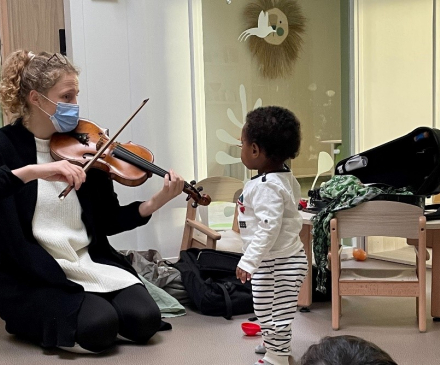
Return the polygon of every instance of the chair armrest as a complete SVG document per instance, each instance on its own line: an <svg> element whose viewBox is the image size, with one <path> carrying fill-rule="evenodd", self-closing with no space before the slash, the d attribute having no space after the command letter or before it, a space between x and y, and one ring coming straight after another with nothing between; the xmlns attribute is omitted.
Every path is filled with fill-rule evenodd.
<svg viewBox="0 0 440 365"><path fill-rule="evenodd" d="M189 219L187 219L187 224L191 227L199 231L204 234L205 234L210 238L214 240L218 240L221 239L221 234L208 227L202 223L198 221Z"/></svg>

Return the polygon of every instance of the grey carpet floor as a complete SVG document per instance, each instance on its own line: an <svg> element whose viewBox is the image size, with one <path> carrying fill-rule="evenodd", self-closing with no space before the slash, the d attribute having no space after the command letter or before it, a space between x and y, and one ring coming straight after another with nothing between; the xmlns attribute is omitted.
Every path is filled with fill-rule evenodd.
<svg viewBox="0 0 440 365"><path fill-rule="evenodd" d="M252 315L239 315L230 320L219 317L203 316L188 308L187 315L165 320L172 324L173 330L157 333L148 345L142 346L125 343L120 343L109 353L98 355L76 355L60 350L45 350L26 342L21 341L7 333L4 328L4 323L0 321L0 364L23 365L85 364L128 365L149 365L169 364L184 365L251 365L261 357L252 351L261 340L260 336L248 337L243 334L240 325ZM428 290L427 316L427 333L419 333L415 311L415 298L350 297L344 297L342 303L341 329L335 332L331 328L331 302L312 303L309 314L298 312L294 321L292 352L296 364L310 344L318 342L321 337L348 334L362 337L377 344L391 355L399 365L440 365L440 322L433 322L430 316L430 290ZM430 287L431 275L429 270L427 277L427 286Z"/></svg>

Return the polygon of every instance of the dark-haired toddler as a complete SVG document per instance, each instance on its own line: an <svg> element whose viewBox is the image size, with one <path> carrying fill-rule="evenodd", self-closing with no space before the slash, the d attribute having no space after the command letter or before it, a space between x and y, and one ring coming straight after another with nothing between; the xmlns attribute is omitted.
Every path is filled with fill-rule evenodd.
<svg viewBox="0 0 440 365"><path fill-rule="evenodd" d="M286 160L295 158L299 152L301 137L299 121L292 112L282 107L269 106L258 108L248 113L241 137L242 145L241 160L247 168L259 172L245 186L238 202L240 231L243 242L243 255L237 267L236 274L241 281L251 280L255 313L261 325L264 343L256 348L256 353L265 353L264 357L256 362L255 365L288 365L291 352L292 324L297 307L298 293L307 274L308 266L307 259L299 234L302 227L302 218L297 208L301 197L299 183L285 163Z"/></svg>

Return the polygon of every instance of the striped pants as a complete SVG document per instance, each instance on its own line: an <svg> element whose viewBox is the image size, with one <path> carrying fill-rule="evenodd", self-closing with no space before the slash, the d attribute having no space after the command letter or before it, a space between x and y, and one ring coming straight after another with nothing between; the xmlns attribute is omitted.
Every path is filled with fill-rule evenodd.
<svg viewBox="0 0 440 365"><path fill-rule="evenodd" d="M297 255L289 257L266 260L262 261L260 267L252 276L252 285L253 299L255 315L257 316L261 326L264 343L267 351L277 355L286 356L291 354L291 342L292 334L291 327L297 308L298 295L302 284L307 274L308 268L307 258L303 249Z"/></svg>

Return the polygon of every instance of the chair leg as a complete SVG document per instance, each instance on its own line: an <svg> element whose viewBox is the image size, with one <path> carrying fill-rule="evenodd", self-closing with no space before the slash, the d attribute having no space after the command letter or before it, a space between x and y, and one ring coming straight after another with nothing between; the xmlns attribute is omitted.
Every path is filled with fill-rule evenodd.
<svg viewBox="0 0 440 365"><path fill-rule="evenodd" d="M418 313L419 331L422 332L426 332L426 300L423 300L427 298L421 298L417 297L418 307Z"/></svg>
<svg viewBox="0 0 440 365"><path fill-rule="evenodd" d="M426 308L425 306L419 305L419 331L422 332L426 332Z"/></svg>
<svg viewBox="0 0 440 365"><path fill-rule="evenodd" d="M188 225L186 224L184 228L184 231L180 249L180 251L189 249L190 247L191 249L192 238L194 231L194 229Z"/></svg>
<svg viewBox="0 0 440 365"><path fill-rule="evenodd" d="M330 250L331 256L331 262L330 269L331 267L332 301L332 327L334 331L339 329L340 316L341 310L341 298L339 290L339 286L340 268L341 270L339 252L340 240L337 233L337 223L336 219L332 219L330 223L331 233L331 245Z"/></svg>
<svg viewBox="0 0 440 365"><path fill-rule="evenodd" d="M416 299L416 314L418 321L419 319L419 297L414 298Z"/></svg>
<svg viewBox="0 0 440 365"><path fill-rule="evenodd" d="M341 298L337 292L337 288L336 291L332 288L332 326L333 330L338 330L339 328L341 309Z"/></svg>

